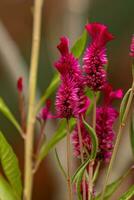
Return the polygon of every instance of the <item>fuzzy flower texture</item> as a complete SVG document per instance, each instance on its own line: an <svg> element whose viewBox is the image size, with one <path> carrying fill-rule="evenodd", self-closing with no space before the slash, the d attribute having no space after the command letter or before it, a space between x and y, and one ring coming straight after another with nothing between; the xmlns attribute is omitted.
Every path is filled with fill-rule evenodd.
<svg viewBox="0 0 134 200"><path fill-rule="evenodd" d="M97 107L96 118L96 132L98 137L99 143L99 151L97 157L99 160L109 161L113 147L114 133L113 129L113 125L119 113L112 107L112 101L117 98L117 99L122 98L122 90L113 91L111 86L108 84L106 72L103 65L107 64L106 47L107 42L113 39L113 35L109 32L107 26L97 23L92 23L87 25L86 24L86 29L90 35L92 39L84 54L83 61L83 65L81 69L78 61L69 50L69 42L68 38L64 37L61 38L60 43L57 47L61 55L59 59L55 64L55 68L57 69L60 74L61 83L57 92L56 99L56 105L57 117L62 118L70 119L72 117L79 118L80 120L81 133L82 135L83 150L85 157L87 152L90 153L92 144L91 143L91 139L82 121L81 115L85 116L86 111L89 106L89 100L84 93L86 85L95 92L97 91L101 91L105 94L103 106ZM80 157L80 146L77 126L73 129L72 137L72 141L74 149L74 153L76 157Z"/></svg>
<svg viewBox="0 0 134 200"><path fill-rule="evenodd" d="M106 48L107 41L108 42L114 38L112 34L108 31L108 28L104 25L97 23L93 23L86 25L86 29L91 37L92 39L92 40L85 52L83 60L83 70L86 76L86 82L88 87L95 91L101 91L104 87L107 81L106 70L105 72L104 65L108 64L107 63Z"/></svg>
<svg viewBox="0 0 134 200"><path fill-rule="evenodd" d="M87 97L85 96L84 91L84 86L85 86L84 82L84 78L77 59L73 56L73 54L69 52L69 41L66 37L62 37L60 43L57 47L61 53L61 57L60 58L55 64L56 69L59 71L61 78L61 83L58 90L56 97L56 106L57 116L60 118L64 118L68 119L72 117L76 117L77 118L80 114L84 113L89 105L89 101Z"/></svg>

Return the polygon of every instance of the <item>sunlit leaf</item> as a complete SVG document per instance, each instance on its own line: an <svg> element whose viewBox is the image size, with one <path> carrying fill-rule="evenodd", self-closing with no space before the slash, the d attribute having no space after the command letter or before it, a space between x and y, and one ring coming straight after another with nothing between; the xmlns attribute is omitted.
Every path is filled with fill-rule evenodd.
<svg viewBox="0 0 134 200"><path fill-rule="evenodd" d="M20 198L17 198L14 193L11 187L7 181L6 181L2 175L0 175L0 200L20 200Z"/></svg>
<svg viewBox="0 0 134 200"><path fill-rule="evenodd" d="M22 132L21 128L19 124L15 118L6 104L2 98L0 98L0 112L2 112L5 116L5 118L6 116L8 120L12 122L12 123L20 133Z"/></svg>
<svg viewBox="0 0 134 200"><path fill-rule="evenodd" d="M0 160L2 167L7 179L9 182L12 188L15 192L18 197L20 197L22 192L22 189L21 176L18 161L16 156L11 147L6 140L1 132L0 133Z"/></svg>
<svg viewBox="0 0 134 200"><path fill-rule="evenodd" d="M84 50L86 44L87 38L87 32L85 29L83 33L81 36L75 43L71 50L73 54L76 58L80 58L80 57L82 54Z"/></svg>

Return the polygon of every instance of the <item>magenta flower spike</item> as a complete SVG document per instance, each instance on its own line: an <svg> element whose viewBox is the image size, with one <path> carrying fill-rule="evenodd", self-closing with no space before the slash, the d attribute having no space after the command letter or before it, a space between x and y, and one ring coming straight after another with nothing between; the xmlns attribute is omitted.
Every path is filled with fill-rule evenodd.
<svg viewBox="0 0 134 200"><path fill-rule="evenodd" d="M65 118L69 119L71 117L76 117L76 118L81 114L85 113L86 110L89 105L89 101L87 97L85 96L84 91L85 84L83 75L82 74L78 60L74 57L72 53L69 52L69 42L68 38L64 37L63 36L60 40L60 44L56 47L59 49L61 56L60 58L55 64L56 69L58 70L61 76L61 83L58 90L56 97L56 104L57 116L60 118Z"/></svg>
<svg viewBox="0 0 134 200"><path fill-rule="evenodd" d="M83 70L85 74L85 78L87 86L93 90L95 91L99 91L103 89L107 81L107 75L105 70L103 67L107 62L106 47L105 47L108 41L112 40L114 38L112 34L108 31L108 29L105 25L97 23L86 24L86 29L91 37L92 39L91 43L87 48L84 55L83 60Z"/></svg>

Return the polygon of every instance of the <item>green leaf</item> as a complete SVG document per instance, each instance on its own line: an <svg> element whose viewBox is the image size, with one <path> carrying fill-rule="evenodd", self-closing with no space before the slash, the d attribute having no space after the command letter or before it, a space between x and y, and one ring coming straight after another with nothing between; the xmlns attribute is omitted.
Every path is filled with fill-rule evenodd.
<svg viewBox="0 0 134 200"><path fill-rule="evenodd" d="M106 189L104 197L104 200L109 200L109 199L118 188L124 180L129 174L131 172L132 168L130 168L127 172L120 177L115 181L107 186ZM97 200L101 200L101 193L94 199Z"/></svg>
<svg viewBox="0 0 134 200"><path fill-rule="evenodd" d="M95 131L84 119L83 117L83 122L91 137L92 143L92 149L90 158L93 159L95 159L98 149L98 139L96 135Z"/></svg>
<svg viewBox="0 0 134 200"><path fill-rule="evenodd" d="M19 199L21 198L17 199L17 198L14 193L11 187L7 181L6 181L2 175L0 175L0 200L21 200Z"/></svg>
<svg viewBox="0 0 134 200"><path fill-rule="evenodd" d="M80 58L80 57L82 54L84 50L86 44L87 38L87 32L85 29L83 33L80 37L75 43L71 50L73 54L76 58Z"/></svg>
<svg viewBox="0 0 134 200"><path fill-rule="evenodd" d="M134 156L134 111L132 114L131 120L130 133L130 137L131 145L133 154Z"/></svg>
<svg viewBox="0 0 134 200"><path fill-rule="evenodd" d="M48 99L50 95L51 96L58 86L60 81L60 77L58 73L56 73L51 81L50 85L48 87L44 93L44 94L39 101L36 108L36 112L38 112L38 111L42 105L47 99L47 97Z"/></svg>
<svg viewBox="0 0 134 200"><path fill-rule="evenodd" d="M22 189L21 176L18 161L15 154L12 149L11 147L6 140L3 135L1 131L0 134L0 161L4 172L7 178L7 179L18 197L20 197L22 193Z"/></svg>
<svg viewBox="0 0 134 200"><path fill-rule="evenodd" d="M8 120L12 122L12 123L21 134L22 132L21 128L19 124L11 112L6 104L2 98L0 98L0 112L1 112L6 116Z"/></svg>
<svg viewBox="0 0 134 200"><path fill-rule="evenodd" d="M62 173L65 178L66 180L67 178L67 176L65 171L60 160L57 150L55 148L55 153L58 164L60 169Z"/></svg>
<svg viewBox="0 0 134 200"><path fill-rule="evenodd" d="M90 157L82 164L81 165L77 170L73 176L72 179L73 184L75 182L76 182L76 186L78 198L78 200L82 200L81 190L81 186L82 178L84 174L85 170L87 166L91 161Z"/></svg>
<svg viewBox="0 0 134 200"><path fill-rule="evenodd" d="M72 177L72 182L74 183L77 179L82 172L83 174L83 170L84 171L86 167L89 163L91 161L90 157L83 163L82 163L76 171L75 173Z"/></svg>
<svg viewBox="0 0 134 200"><path fill-rule="evenodd" d="M128 189L129 190L125 192L119 199L120 200L127 200L131 199L134 195L134 185L133 185Z"/></svg>
<svg viewBox="0 0 134 200"><path fill-rule="evenodd" d="M59 127L55 133L48 142L45 142L42 146L40 150L39 155L37 159L36 167L37 169L39 165L42 160L43 160L56 144L66 136L66 120L61 120ZM72 129L75 123L74 119L70 120L70 129Z"/></svg>
<svg viewBox="0 0 134 200"><path fill-rule="evenodd" d="M122 122L125 110L128 99L129 96L132 89L131 87L126 93L123 98L122 103L121 101L120 112L120 121Z"/></svg>

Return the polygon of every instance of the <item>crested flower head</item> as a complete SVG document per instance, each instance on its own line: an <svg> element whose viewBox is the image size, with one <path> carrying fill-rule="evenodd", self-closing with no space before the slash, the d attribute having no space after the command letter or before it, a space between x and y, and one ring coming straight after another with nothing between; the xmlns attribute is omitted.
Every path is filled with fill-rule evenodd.
<svg viewBox="0 0 134 200"><path fill-rule="evenodd" d="M129 55L132 57L134 57L134 36L133 34L131 43L130 47L130 51Z"/></svg>
<svg viewBox="0 0 134 200"><path fill-rule="evenodd" d="M78 80L82 82L83 81L83 77L82 74L78 60L74 57L72 53L69 52L69 41L67 37L61 37L60 42L60 43L57 47L59 50L61 54L61 55L60 59L55 63L56 70L57 69L61 75L61 78L64 79L64 77L69 75L71 79L72 78L77 80L76 81Z"/></svg>
<svg viewBox="0 0 134 200"><path fill-rule="evenodd" d="M86 50L83 59L83 70L86 76L85 78L87 86L93 90L96 91L102 90L104 87L107 81L107 75L105 70L103 67L107 62L106 50L105 46L107 42L113 39L113 38L112 34L108 32L108 28L105 25L97 23L92 23L85 26L92 39L91 43Z"/></svg>
<svg viewBox="0 0 134 200"><path fill-rule="evenodd" d="M118 116L118 112L113 108L111 104L114 99L121 99L123 95L123 93L121 89L114 91L113 90L111 85L106 85L104 92L105 97L104 98L104 102L103 106L99 107L97 107L96 118L96 133L98 137L99 141L99 147L98 158L101 159L102 159L107 162L110 160L112 154L114 138L115 138L115 134L113 130L113 125L115 121Z"/></svg>
<svg viewBox="0 0 134 200"><path fill-rule="evenodd" d="M113 35L109 32L107 26L104 25L99 23L91 23L86 25L86 29L88 32L92 39L92 43L96 43L94 44L99 47L104 47L108 41L109 41L114 39Z"/></svg>

